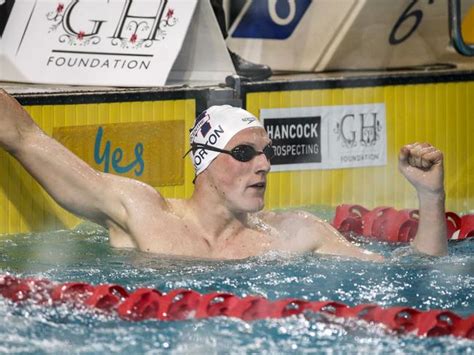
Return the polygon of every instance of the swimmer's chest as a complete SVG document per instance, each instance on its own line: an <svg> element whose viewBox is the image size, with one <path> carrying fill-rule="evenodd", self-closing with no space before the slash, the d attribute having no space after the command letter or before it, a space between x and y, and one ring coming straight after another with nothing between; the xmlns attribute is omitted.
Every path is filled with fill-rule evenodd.
<svg viewBox="0 0 474 355"><path fill-rule="evenodd" d="M267 219L261 218L257 215L249 217L249 227L242 230L237 233L230 233L226 236L220 237L216 240L206 233L210 232L201 220L197 221L190 212L189 208L184 200L168 200L170 205L170 211L166 212L147 214L139 214L135 217L129 232L137 248L143 251L162 254L212 258L242 258L259 255L269 251L305 252L311 249L310 237L305 233L299 233L285 227L290 222L294 222L294 218L284 218L282 222L281 216L273 214L277 218Z"/></svg>
<svg viewBox="0 0 474 355"><path fill-rule="evenodd" d="M138 249L147 252L160 254L189 256L206 258L227 259L237 259L260 255L273 249L275 245L275 236L267 234L257 230L250 229L246 229L236 235L221 238L213 243L211 238L201 226L196 224L195 222L184 217L172 214L168 214L158 219L149 219L135 226L131 232L133 233L132 237L136 242Z"/></svg>

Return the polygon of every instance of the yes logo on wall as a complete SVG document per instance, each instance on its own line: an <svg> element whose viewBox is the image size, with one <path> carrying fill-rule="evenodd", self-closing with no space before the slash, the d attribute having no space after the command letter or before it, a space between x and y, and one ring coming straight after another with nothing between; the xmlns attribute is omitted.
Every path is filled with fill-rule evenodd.
<svg viewBox="0 0 474 355"><path fill-rule="evenodd" d="M248 2L242 12L243 14L237 26L233 32L231 37L240 38L251 38L284 40L291 36L291 35L298 25L306 11L311 4L312 0L259 0Z"/></svg>
<svg viewBox="0 0 474 355"><path fill-rule="evenodd" d="M131 178L156 186L182 185L184 181L184 161L182 157L184 149L184 120L171 120L170 121L117 123L109 124L57 127L53 128L53 137L96 170ZM166 165L166 169L161 168Z"/></svg>

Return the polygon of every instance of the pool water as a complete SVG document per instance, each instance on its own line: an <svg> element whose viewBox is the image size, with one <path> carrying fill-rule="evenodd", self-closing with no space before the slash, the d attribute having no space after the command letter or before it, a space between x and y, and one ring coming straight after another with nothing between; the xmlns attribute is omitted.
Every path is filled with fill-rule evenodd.
<svg viewBox="0 0 474 355"><path fill-rule="evenodd" d="M422 309L449 309L463 316L474 314L474 239L450 243L448 257L433 258L412 254L407 246L392 246L377 242L361 242L368 249L383 253L389 260L381 264L334 257L324 257L312 254L296 255L271 254L239 261L209 261L185 259L175 259L128 250L114 249L109 246L106 231L92 224L83 224L73 230L0 237L0 274L10 273L20 277L32 276L46 278L56 282L83 281L93 284L104 283L119 283L130 291L139 287L152 287L164 292L177 288L191 288L200 292L222 291L234 293L239 296L259 295L272 299L292 297L311 300L335 300L351 305L366 303L376 303L382 306L406 306ZM474 341L449 336L434 338L424 338L411 335L396 335L389 332L382 326L349 319L330 319L320 314L249 322L226 317L169 322L153 321L131 322L122 320L116 315L108 315L93 310L73 308L67 305L47 307L25 303L18 305L0 297L0 353L160 353L164 352L216 354L225 353L389 353L474 353Z"/></svg>

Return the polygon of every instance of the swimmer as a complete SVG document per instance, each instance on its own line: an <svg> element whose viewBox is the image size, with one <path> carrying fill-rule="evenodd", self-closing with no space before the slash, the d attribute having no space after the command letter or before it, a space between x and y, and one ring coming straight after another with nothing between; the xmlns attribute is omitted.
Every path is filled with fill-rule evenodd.
<svg viewBox="0 0 474 355"><path fill-rule="evenodd" d="M15 99L1 89L0 94L0 146L18 160L24 167L62 207L80 217L90 220L108 228L111 246L123 248L136 248L142 251L166 255L221 259L240 259L258 255L271 251L308 252L345 256L368 260L381 261L383 257L360 248L349 242L332 226L313 215L302 211L272 212L263 211L265 190L273 152L270 139L258 119L245 110L228 106L212 106L197 118L190 135L191 148L190 152L196 172L195 187L192 197L186 200L166 199L151 186L135 180L96 171L55 140L44 133ZM399 158L399 170L416 189L419 200L420 218L418 232L411 246L419 253L438 256L447 254L446 224L444 207L443 154L431 145L415 143L401 147Z"/></svg>

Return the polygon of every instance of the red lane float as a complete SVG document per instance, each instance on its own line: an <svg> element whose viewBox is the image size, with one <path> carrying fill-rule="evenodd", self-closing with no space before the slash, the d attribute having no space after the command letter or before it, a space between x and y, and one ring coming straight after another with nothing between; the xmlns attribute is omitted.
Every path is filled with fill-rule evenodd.
<svg viewBox="0 0 474 355"><path fill-rule="evenodd" d="M156 318L161 319L161 316L164 311L160 306L162 304L161 293L155 289L145 288L140 288L136 290L117 307L117 312L122 318L135 321Z"/></svg>
<svg viewBox="0 0 474 355"><path fill-rule="evenodd" d="M422 311L407 307L393 307L383 308L375 304L362 304L351 307L341 302L329 301L309 301L292 298L271 301L259 296L249 296L241 298L230 293L217 292L202 294L192 290L180 289L173 290L165 294L150 288L140 288L131 293L127 292L122 286L106 284L94 286L86 283L72 282L61 284L56 284L48 280L27 278L23 279L4 274L0 279L0 295L15 302L28 300L40 304L52 304L67 303L95 308L105 312L115 312L124 320L138 321L152 319L165 321L222 316L235 317L247 321L271 318L279 318L311 312L320 312L337 317L362 319L368 322L384 324L388 329L400 334L409 332L421 336L438 336L451 335L474 340L474 314L464 318L448 310L436 310Z"/></svg>
<svg viewBox="0 0 474 355"><path fill-rule="evenodd" d="M344 204L338 206L332 224L337 229L346 236L352 233L385 242L392 243L407 243L414 239L418 228L419 212L414 209L407 209L397 210L391 207L382 206L369 210L359 205L354 205ZM449 240L463 240L474 236L474 215L466 215L461 217L453 212L446 212L447 235Z"/></svg>
<svg viewBox="0 0 474 355"><path fill-rule="evenodd" d="M213 292L213 293L202 295L199 304L196 315L196 318L202 318L218 316L228 316L231 309L234 309L240 299L236 296L232 294L228 293L217 292Z"/></svg>

